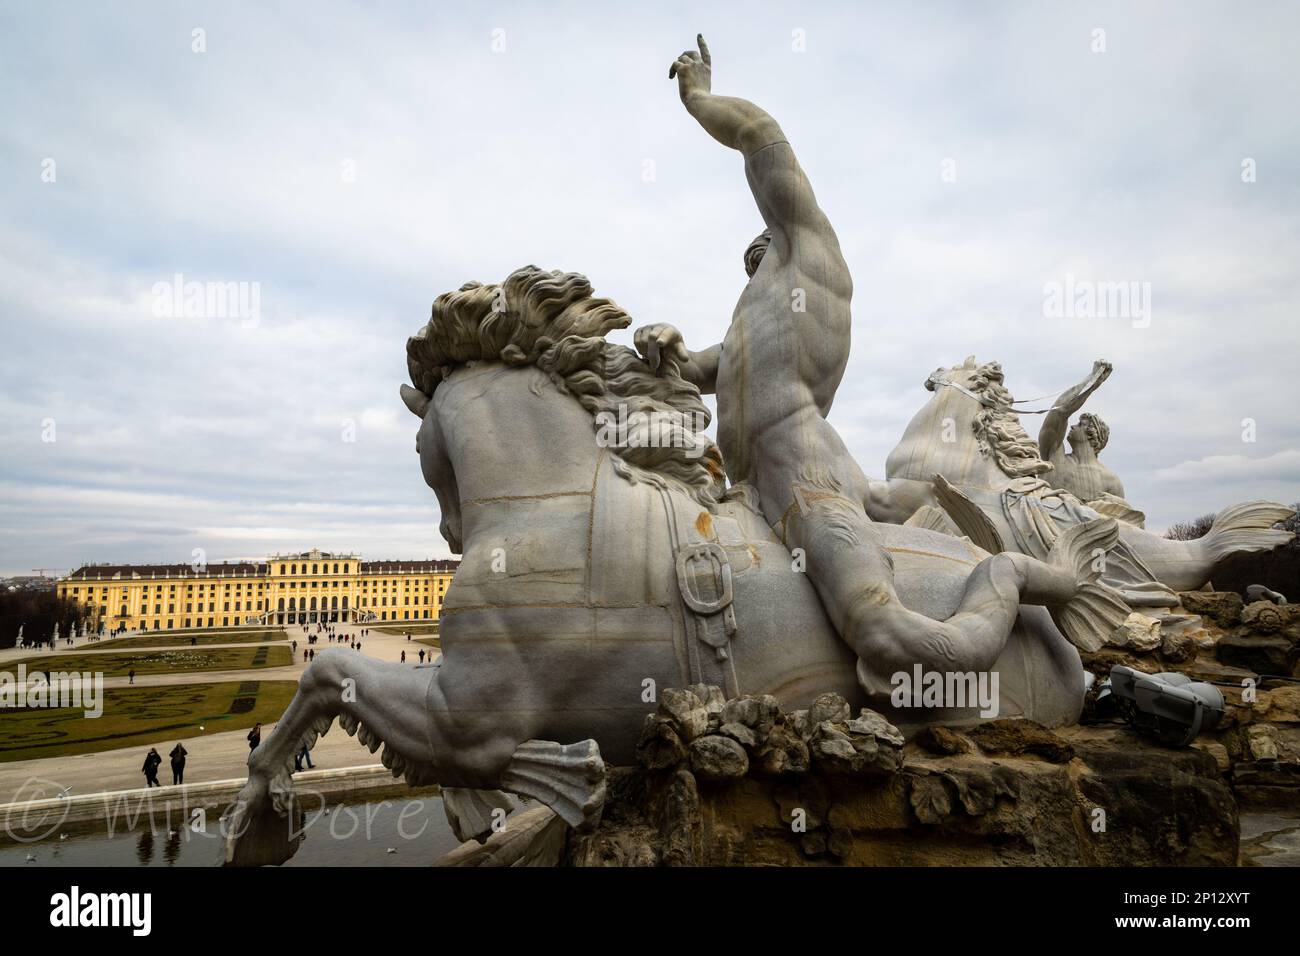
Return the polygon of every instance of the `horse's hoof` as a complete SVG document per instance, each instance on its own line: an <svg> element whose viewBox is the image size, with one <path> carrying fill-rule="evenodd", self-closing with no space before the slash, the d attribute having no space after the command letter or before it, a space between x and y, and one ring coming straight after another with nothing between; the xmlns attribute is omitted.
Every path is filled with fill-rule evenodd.
<svg viewBox="0 0 1300 956"><path fill-rule="evenodd" d="M502 789L535 799L549 807L572 827L580 831L590 831L599 823L605 797L605 767L595 740L591 739L568 745L562 745L553 741L530 740L520 744L501 778Z"/></svg>
<svg viewBox="0 0 1300 956"><path fill-rule="evenodd" d="M507 796L499 791L478 790L461 788L442 788L443 807L455 837L463 843L475 840L482 845L495 828L496 812L500 810L507 814L515 807Z"/></svg>
<svg viewBox="0 0 1300 956"><path fill-rule="evenodd" d="M283 864L292 856L302 839L301 812L291 805L286 813L279 812L271 799L270 791L265 781L250 778L221 819L225 865L243 867Z"/></svg>

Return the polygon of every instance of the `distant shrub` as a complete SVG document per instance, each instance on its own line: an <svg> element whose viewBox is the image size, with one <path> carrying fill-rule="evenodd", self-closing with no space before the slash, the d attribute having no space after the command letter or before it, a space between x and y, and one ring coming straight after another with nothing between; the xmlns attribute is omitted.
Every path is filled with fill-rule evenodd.
<svg viewBox="0 0 1300 956"><path fill-rule="evenodd" d="M1209 531L1216 516L1214 513L1208 513L1190 521L1173 523L1166 532L1165 537L1169 539L1183 541L1194 540L1205 536Z"/></svg>
<svg viewBox="0 0 1300 956"><path fill-rule="evenodd" d="M1300 602L1300 514L1294 514L1274 527L1293 532L1297 537L1287 544L1266 552L1239 553L1226 558L1213 571L1212 584L1216 590L1237 592L1244 596L1245 589L1252 584L1261 584L1286 596L1291 602ZM1187 524L1197 525L1206 519L1202 518ZM1175 538L1173 526L1167 536ZM1292 506L1300 513L1300 503Z"/></svg>

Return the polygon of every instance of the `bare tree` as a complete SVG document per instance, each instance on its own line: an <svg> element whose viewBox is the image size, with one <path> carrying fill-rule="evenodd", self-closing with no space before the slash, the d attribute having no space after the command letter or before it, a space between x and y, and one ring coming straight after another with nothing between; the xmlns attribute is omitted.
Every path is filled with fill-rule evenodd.
<svg viewBox="0 0 1300 956"><path fill-rule="evenodd" d="M1177 522L1170 526L1164 536L1169 539L1185 541L1201 538L1209 532L1216 516L1215 513L1208 513L1190 521Z"/></svg>

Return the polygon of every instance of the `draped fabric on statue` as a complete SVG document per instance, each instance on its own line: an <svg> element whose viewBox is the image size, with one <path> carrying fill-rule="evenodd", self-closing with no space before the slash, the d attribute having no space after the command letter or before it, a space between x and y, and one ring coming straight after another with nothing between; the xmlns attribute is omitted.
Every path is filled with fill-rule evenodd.
<svg viewBox="0 0 1300 956"><path fill-rule="evenodd" d="M1013 480L1001 495L1002 511L1014 535L1016 550L1044 560L1059 536L1071 527L1097 517L1097 513L1068 492L1052 488L1047 482L1034 476ZM1173 607L1179 605L1176 593L1158 581L1153 573L1129 545L1120 540L1104 557L1106 576L1132 606Z"/></svg>

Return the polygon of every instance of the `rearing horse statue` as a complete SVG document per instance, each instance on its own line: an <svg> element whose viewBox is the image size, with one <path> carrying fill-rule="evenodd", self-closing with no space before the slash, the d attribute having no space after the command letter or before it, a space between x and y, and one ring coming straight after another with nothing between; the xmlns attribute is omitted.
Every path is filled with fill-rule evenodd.
<svg viewBox="0 0 1300 956"><path fill-rule="evenodd" d="M873 483L867 511L877 520L922 522L937 526L930 508L941 507L960 529L988 551L1008 550L1041 556L1049 551L1056 536L1079 523L1097 519L1098 512L1052 484L1054 466L1041 458L1039 448L1022 427L998 362L977 363L972 355L956 367L936 369L924 383L933 396L908 425L901 440L886 460L886 481ZM1176 592L1202 588L1217 563L1234 552L1267 550L1290 541L1293 534L1272 527L1294 514L1291 508L1274 502L1250 500L1219 512L1208 535L1192 541L1170 540L1121 521L1118 544L1106 557L1101 579L1121 592L1130 605L1158 608L1176 607Z"/></svg>
<svg viewBox="0 0 1300 956"><path fill-rule="evenodd" d="M848 355L850 282L834 235L779 125L752 102L711 93L711 56L702 38L670 68L686 108L715 139L745 155L747 179L768 228L744 258L750 278L723 344L694 354L665 325L639 336L647 355L605 341L607 331L629 327L631 318L580 275L523 267L497 285L470 283L435 300L429 322L406 346L411 385L402 387L403 402L421 420L416 444L424 479L440 500L443 536L464 557L443 605L440 661L421 667L375 661L337 648L318 655L274 731L249 755L249 779L225 820L228 861L257 862L257 843L293 805L292 757L337 720L412 784L439 783L456 833L478 837L505 790L537 799L574 827L594 824L603 803L603 759L629 763L658 688L704 683L735 694L773 695L786 708L802 708L827 691L883 712L903 724L988 717L952 699L922 713L892 707L893 677L919 668L931 675L997 673L998 716L1023 715L1053 727L1078 718L1085 684L1076 644L1094 648L1130 611L1118 593L1099 580L1095 560L1116 542L1117 522L1094 515L1055 536L1041 554L991 553L966 538L923 527L874 523L865 511L866 480L825 417ZM719 395L720 435L729 460L701 432L709 420L700 383ZM791 288L807 296L806 307L789 309Z"/></svg>
<svg viewBox="0 0 1300 956"><path fill-rule="evenodd" d="M656 374L634 350L605 341L606 331L627 326L631 319L609 300L594 297L584 276L525 267L499 285L472 284L437 298L429 324L407 344L413 387L402 386L405 404L421 419L416 443L423 475L442 505L442 535L463 558L442 609L441 660L423 667L380 661L337 648L319 653L273 732L249 755L249 779L226 818L228 862L266 862L256 849L293 805L292 757L337 721L412 785L438 783L458 834L473 837L504 790L539 799L574 827L597 819L603 797L603 760L630 764L645 716L657 706L645 690L709 682L734 694L772 694L787 708L805 707L827 690L906 722L976 719L974 708L897 715L890 710L888 670L930 660L922 647L866 676L828 621L815 591L743 489L724 495L718 449L698 431L709 419L696 387L679 375L671 357ZM1054 623L1098 631L1124 618L1123 605L1096 607L1087 562L1114 540L1115 522L1106 518L1062 536L1048 563L1029 562L1036 585L1026 588L1025 605L997 646L964 648L947 666L1000 673L1000 716L1025 715L1053 727L1077 720L1085 685L1078 653ZM878 526L893 565L894 585L906 607L942 621L985 590L990 565L1003 560L952 534L901 525ZM620 415L630 423L618 442L601 440L606 426Z"/></svg>

